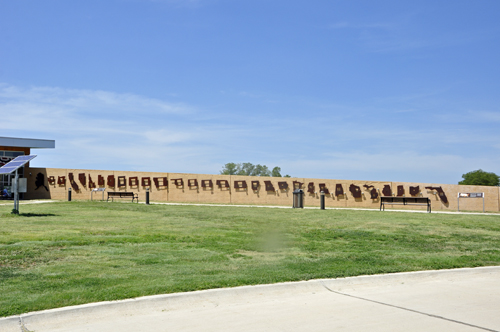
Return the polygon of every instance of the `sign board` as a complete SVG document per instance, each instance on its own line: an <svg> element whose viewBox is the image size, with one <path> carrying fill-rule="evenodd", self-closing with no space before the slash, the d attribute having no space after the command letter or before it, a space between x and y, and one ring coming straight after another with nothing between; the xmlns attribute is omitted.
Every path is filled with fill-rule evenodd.
<svg viewBox="0 0 500 332"><path fill-rule="evenodd" d="M27 191L27 178L19 178L18 181L18 192L21 193L26 193Z"/></svg>
<svg viewBox="0 0 500 332"><path fill-rule="evenodd" d="M484 193L458 193L458 197L463 198L482 198L484 197Z"/></svg>
<svg viewBox="0 0 500 332"><path fill-rule="evenodd" d="M107 189L103 188L94 188L93 190L92 188L91 195L91 201L93 201L93 193L96 192L96 193L98 192L102 192L102 200L104 200L104 191Z"/></svg>
<svg viewBox="0 0 500 332"><path fill-rule="evenodd" d="M459 192L457 196L457 210L459 213L460 209L460 198L482 198L483 202L483 212L485 212L485 204L484 197L485 199L484 193L461 193Z"/></svg>

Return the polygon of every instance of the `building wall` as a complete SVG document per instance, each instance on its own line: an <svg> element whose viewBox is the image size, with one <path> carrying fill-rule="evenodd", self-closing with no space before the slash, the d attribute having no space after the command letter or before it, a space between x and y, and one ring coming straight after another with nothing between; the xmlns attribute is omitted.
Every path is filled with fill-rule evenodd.
<svg viewBox="0 0 500 332"><path fill-rule="evenodd" d="M0 150L7 151L20 151L24 152L25 155L29 155L30 153L30 148L16 147L12 147L0 146Z"/></svg>
<svg viewBox="0 0 500 332"><path fill-rule="evenodd" d="M41 168L29 168L26 173L28 178L28 192L25 197L29 199L53 199L66 200L70 186L69 175L72 174L78 190L72 189L72 200L91 200L90 178L97 187L104 187L107 191L131 191L139 194L139 201L145 201L146 190L150 189L150 200L161 202L183 202L233 204L272 205L292 206L294 182L301 183L304 194L306 206L320 206L320 183L330 192L325 195L325 207L340 207L379 208L384 185L389 185L394 196L398 195L397 186L402 186L405 197L411 197L409 188L418 186L420 190L417 196L430 198L433 210L457 211L457 196L459 192L485 192L485 211L500 212L500 187L393 182L300 178L284 178L172 173L142 172ZM460 211L483 211L483 200L479 198L460 198ZM427 187L441 187L446 195L449 202L444 203L435 190L424 189ZM357 186L361 192L361 198L355 198L350 189L351 185ZM427 209L423 206L409 206L393 205L399 209ZM335 195L336 184L342 185L343 195ZM230 187L220 187L216 184L218 180L227 181ZM108 185L108 176L114 176L115 187ZM266 191L265 181L270 181L274 190ZM370 192L374 188L377 192L378 198L372 200ZM150 186L143 185L142 178L150 178ZM103 177L105 182L103 186L98 185L99 175ZM59 177L65 177L65 184L57 184ZM94 199L102 199L102 193L94 193ZM252 187L252 181L259 181L256 191ZM182 185L175 185L174 179L182 179ZM202 187L203 180L208 184L211 179L212 186ZM137 183L129 183L132 177L137 177ZM288 188L280 188L280 182L285 182ZM55 183L48 183L49 177L54 177ZM84 184L79 178L79 174L84 174ZM123 187L118 184L119 178L124 180ZM40 182L39 172L43 177L43 186ZM248 188L236 188L243 185L243 180ZM312 183L312 191L308 192L309 183ZM167 178L167 182L163 183L163 178ZM159 179L156 186L155 178Z"/></svg>

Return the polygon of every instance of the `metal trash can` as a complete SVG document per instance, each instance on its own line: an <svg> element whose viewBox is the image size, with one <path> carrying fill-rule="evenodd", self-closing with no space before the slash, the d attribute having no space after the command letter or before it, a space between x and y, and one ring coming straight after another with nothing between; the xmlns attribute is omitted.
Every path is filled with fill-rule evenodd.
<svg viewBox="0 0 500 332"><path fill-rule="evenodd" d="M304 191L301 189L295 189L293 192L293 208L304 208Z"/></svg>

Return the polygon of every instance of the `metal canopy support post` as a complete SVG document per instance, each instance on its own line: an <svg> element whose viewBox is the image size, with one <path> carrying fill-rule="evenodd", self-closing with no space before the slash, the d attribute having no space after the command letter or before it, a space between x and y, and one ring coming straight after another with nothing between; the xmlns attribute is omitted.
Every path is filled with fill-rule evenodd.
<svg viewBox="0 0 500 332"><path fill-rule="evenodd" d="M19 175L18 177L18 171L16 168L15 173L15 178L13 186L14 186L14 213L19 214L19 201L18 184Z"/></svg>

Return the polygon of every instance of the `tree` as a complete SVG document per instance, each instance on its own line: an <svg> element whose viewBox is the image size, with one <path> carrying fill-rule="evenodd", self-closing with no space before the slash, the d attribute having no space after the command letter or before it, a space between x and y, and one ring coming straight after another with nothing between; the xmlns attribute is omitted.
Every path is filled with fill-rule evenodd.
<svg viewBox="0 0 500 332"><path fill-rule="evenodd" d="M220 174L229 175L236 175L240 170L240 164L230 163L226 163L223 169L220 173Z"/></svg>
<svg viewBox="0 0 500 332"><path fill-rule="evenodd" d="M463 180L458 183L461 185L472 185L493 186L500 186L500 177L494 173L490 172L486 172L480 169L478 170L472 171L462 175Z"/></svg>
<svg viewBox="0 0 500 332"><path fill-rule="evenodd" d="M280 171L281 173L281 168L277 166L273 168L272 172L272 176L275 177L282 177Z"/></svg>
<svg viewBox="0 0 500 332"><path fill-rule="evenodd" d="M220 174L227 175L237 175L252 176L281 177L281 167L274 167L272 171L265 165L259 165L261 164L254 165L251 163L226 163L220 172ZM290 177L289 175L285 175L285 177Z"/></svg>

